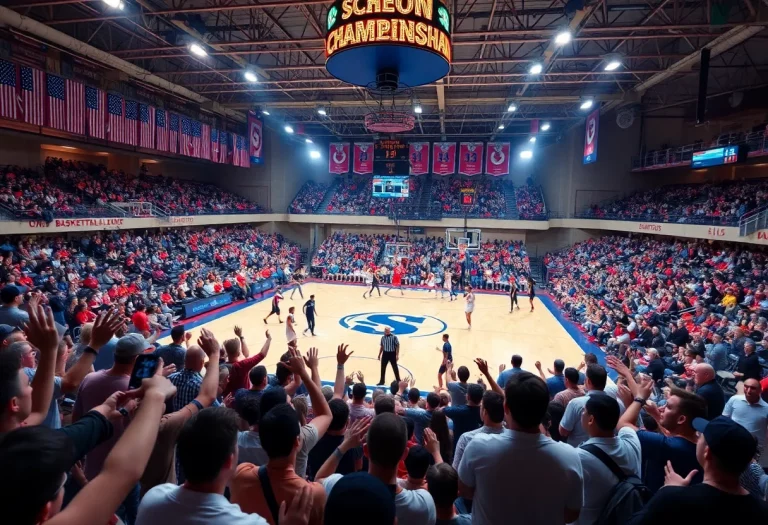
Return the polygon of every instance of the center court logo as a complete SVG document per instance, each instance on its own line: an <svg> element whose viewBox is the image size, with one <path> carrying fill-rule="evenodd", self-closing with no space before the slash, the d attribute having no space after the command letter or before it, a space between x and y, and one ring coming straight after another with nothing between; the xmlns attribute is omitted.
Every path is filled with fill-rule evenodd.
<svg viewBox="0 0 768 525"><path fill-rule="evenodd" d="M393 334L398 336L423 337L431 336L446 331L446 323L434 317L425 315L415 315L392 313L373 312L371 313L361 313L348 315L340 319L339 324L345 328L366 334L377 335L383 335L386 327L390 328Z"/></svg>

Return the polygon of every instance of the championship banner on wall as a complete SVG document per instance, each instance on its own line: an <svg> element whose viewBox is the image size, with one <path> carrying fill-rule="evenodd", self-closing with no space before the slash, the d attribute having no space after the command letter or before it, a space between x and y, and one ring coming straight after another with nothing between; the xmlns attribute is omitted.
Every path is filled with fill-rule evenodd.
<svg viewBox="0 0 768 525"><path fill-rule="evenodd" d="M589 114L586 119L583 161L584 165L596 162L597 158L598 133L599 125L599 108Z"/></svg>
<svg viewBox="0 0 768 525"><path fill-rule="evenodd" d="M263 161L263 131L262 122L253 111L248 111L248 136L249 146L248 150L251 164L261 164Z"/></svg>
<svg viewBox="0 0 768 525"><path fill-rule="evenodd" d="M509 174L510 158L510 143L489 142L486 146L486 167L485 171L486 175L501 176Z"/></svg>
<svg viewBox="0 0 768 525"><path fill-rule="evenodd" d="M350 164L350 158L349 143L331 143L329 146L329 173L336 174L343 174L349 172Z"/></svg>
<svg viewBox="0 0 768 525"><path fill-rule="evenodd" d="M432 170L433 174L442 175L451 175L455 173L456 169L456 142L436 142L433 144L432 165Z"/></svg>
<svg viewBox="0 0 768 525"><path fill-rule="evenodd" d="M373 168L374 156L373 154L374 150L372 142L366 142L364 143L354 143L353 152L354 153L353 160L353 172L356 174L373 174Z"/></svg>
<svg viewBox="0 0 768 525"><path fill-rule="evenodd" d="M411 175L420 175L427 174L429 170L429 143L425 142L415 142L409 144L409 150L410 172Z"/></svg>
<svg viewBox="0 0 768 525"><path fill-rule="evenodd" d="M458 173L461 175L473 176L482 174L483 162L483 143L465 142L461 142L459 148L459 166Z"/></svg>

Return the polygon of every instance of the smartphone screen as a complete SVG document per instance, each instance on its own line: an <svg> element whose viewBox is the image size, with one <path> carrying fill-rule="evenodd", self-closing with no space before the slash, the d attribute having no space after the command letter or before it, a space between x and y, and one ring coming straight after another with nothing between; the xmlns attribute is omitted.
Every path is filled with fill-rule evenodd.
<svg viewBox="0 0 768 525"><path fill-rule="evenodd" d="M160 358L152 354L142 354L137 357L131 375L129 382L129 388L132 389L139 388L143 379L152 377L155 373Z"/></svg>

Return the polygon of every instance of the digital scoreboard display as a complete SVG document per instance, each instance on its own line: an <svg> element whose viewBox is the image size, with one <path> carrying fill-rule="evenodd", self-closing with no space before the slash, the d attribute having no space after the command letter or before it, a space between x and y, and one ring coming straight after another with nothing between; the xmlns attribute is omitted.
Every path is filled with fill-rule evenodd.
<svg viewBox="0 0 768 525"><path fill-rule="evenodd" d="M699 168L737 163L739 160L740 147L737 145L726 146L693 153L691 165L692 168Z"/></svg>
<svg viewBox="0 0 768 525"><path fill-rule="evenodd" d="M409 150L409 146L407 142L397 139L382 139L374 143L374 173L382 176L397 175L409 175L410 171Z"/></svg>
<svg viewBox="0 0 768 525"><path fill-rule="evenodd" d="M382 198L405 198L409 197L409 177L405 176L374 176L372 180L372 196Z"/></svg>

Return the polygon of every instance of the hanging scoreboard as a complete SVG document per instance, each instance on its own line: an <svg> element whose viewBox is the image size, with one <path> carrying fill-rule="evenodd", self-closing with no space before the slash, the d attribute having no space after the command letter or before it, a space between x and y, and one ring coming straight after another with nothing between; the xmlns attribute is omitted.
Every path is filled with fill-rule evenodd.
<svg viewBox="0 0 768 525"><path fill-rule="evenodd" d="M374 147L374 175L409 175L410 168L409 157L409 145L406 141L398 139L383 139L375 142Z"/></svg>

